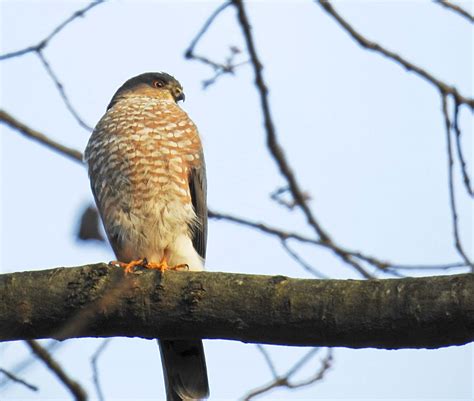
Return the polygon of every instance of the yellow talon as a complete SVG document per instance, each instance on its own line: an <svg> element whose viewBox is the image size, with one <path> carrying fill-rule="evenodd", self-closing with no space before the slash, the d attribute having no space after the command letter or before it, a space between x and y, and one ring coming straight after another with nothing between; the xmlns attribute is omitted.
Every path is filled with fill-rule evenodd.
<svg viewBox="0 0 474 401"><path fill-rule="evenodd" d="M181 268L185 268L189 269L189 267L187 264L183 264L172 266L168 265L167 259L165 255L159 263L153 262L146 262L144 266L149 269L155 269L159 270L163 272L167 270L176 270Z"/></svg>
<svg viewBox="0 0 474 401"><path fill-rule="evenodd" d="M147 269L152 269L159 270L163 272L167 270L177 270L183 268L189 271L189 266L186 264L181 264L173 266L168 265L166 258L167 257L163 257L159 263L155 262L148 262L146 258L131 261L127 263L119 261L113 261L109 262L110 265L114 265L123 268L125 271L125 273L129 273L133 272L136 266L141 266Z"/></svg>

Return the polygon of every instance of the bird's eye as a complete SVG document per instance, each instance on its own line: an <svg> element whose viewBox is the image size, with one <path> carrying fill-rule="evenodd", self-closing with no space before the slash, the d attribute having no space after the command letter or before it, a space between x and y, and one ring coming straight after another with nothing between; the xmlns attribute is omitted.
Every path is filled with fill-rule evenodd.
<svg viewBox="0 0 474 401"><path fill-rule="evenodd" d="M159 80L155 80L154 82L153 80L153 87L158 88L162 88L164 86L164 82Z"/></svg>

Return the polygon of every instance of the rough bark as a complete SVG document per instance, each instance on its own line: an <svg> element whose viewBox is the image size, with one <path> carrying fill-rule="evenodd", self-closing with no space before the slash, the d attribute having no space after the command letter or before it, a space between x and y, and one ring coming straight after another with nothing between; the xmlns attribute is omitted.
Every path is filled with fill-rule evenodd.
<svg viewBox="0 0 474 401"><path fill-rule="evenodd" d="M388 348L436 348L445 346L465 344L474 340L474 274L466 274L432 277L376 280L326 280L294 279L285 277L203 272L160 272L144 270L126 275L122 269L101 264L80 267L33 271L0 275L0 341L47 338L102 337L121 336L151 338L191 338L224 339L274 344Z"/></svg>

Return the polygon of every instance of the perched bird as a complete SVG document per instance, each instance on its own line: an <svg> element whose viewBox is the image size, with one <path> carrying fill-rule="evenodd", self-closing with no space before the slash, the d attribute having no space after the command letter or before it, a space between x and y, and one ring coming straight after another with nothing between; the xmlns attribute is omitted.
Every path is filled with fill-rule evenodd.
<svg viewBox="0 0 474 401"><path fill-rule="evenodd" d="M207 228L206 179L203 151L197 128L187 114L176 103L184 98L183 88L175 78L165 73L145 73L128 80L115 93L105 113L93 131L85 151L92 191L109 240L118 260L118 264L129 272L138 265L163 271L170 268L183 267L198 271L203 270L206 250ZM205 359L201 340L159 340L168 401L185 400L207 398L209 391Z"/></svg>

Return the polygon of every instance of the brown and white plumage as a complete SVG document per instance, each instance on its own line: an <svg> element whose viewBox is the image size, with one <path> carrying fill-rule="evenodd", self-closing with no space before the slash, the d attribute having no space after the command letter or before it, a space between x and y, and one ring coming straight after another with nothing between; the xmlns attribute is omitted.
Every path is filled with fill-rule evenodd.
<svg viewBox="0 0 474 401"><path fill-rule="evenodd" d="M196 126L187 115L177 104L178 100L184 99L182 88L177 80L165 73L146 73L130 79L116 92L105 114L96 126L85 151L85 158L88 164L92 190L110 242L118 260L125 263L141 259L158 263L164 260L171 266L186 264L190 270L202 270L204 266L207 229L206 183L205 166L201 143ZM176 341L160 340L160 345L168 400L200 399L208 395L207 375L202 342L185 340Z"/></svg>

